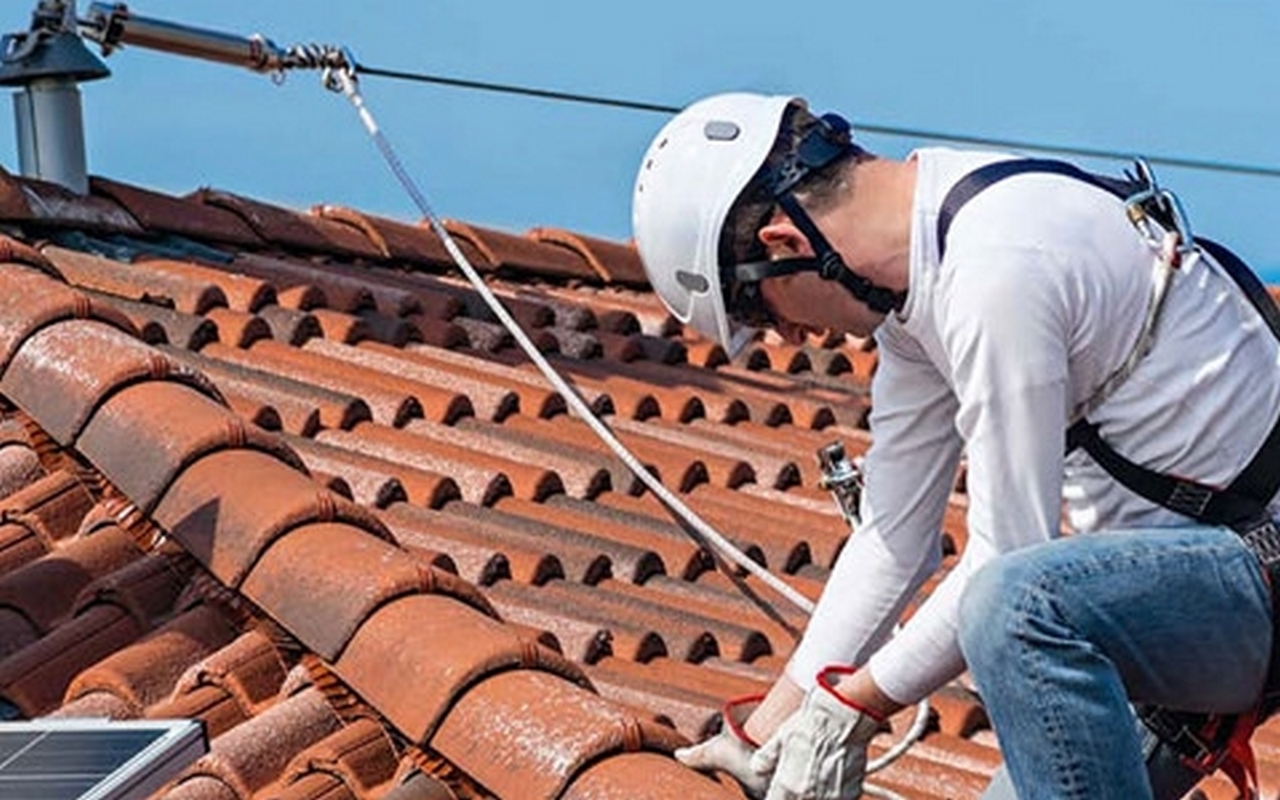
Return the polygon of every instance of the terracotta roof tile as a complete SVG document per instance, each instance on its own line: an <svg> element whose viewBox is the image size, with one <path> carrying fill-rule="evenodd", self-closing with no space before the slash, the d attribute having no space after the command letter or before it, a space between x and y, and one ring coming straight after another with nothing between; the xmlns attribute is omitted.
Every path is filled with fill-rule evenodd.
<svg viewBox="0 0 1280 800"><path fill-rule="evenodd" d="M432 746L502 797L556 798L585 766L621 753L651 750L667 753L688 741L667 728L620 712L617 708L581 688L538 672L519 670L490 676L462 696L432 738ZM483 733L487 727L499 728L506 746L497 751L479 744L491 738ZM531 707L533 697L546 712L538 713Z"/></svg>
<svg viewBox="0 0 1280 800"><path fill-rule="evenodd" d="M7 521L20 524L37 530L45 541L51 543L56 540L69 538L79 530L81 520L93 505L93 499L81 481L69 472L60 470L39 478L0 501L0 507Z"/></svg>
<svg viewBox="0 0 1280 800"><path fill-rule="evenodd" d="M23 222L36 222L42 225L116 232L141 233L144 229L125 209L110 199L81 196L59 185L31 178L18 178L0 168L0 219Z"/></svg>
<svg viewBox="0 0 1280 800"><path fill-rule="evenodd" d="M521 638L510 629L468 605L442 595L416 594L402 597L377 609L357 632L333 667L337 674L364 698L378 707L399 730L415 742L427 742L457 699L493 672L520 669L546 670L564 679L585 684L585 679L574 665L540 645Z"/></svg>
<svg viewBox="0 0 1280 800"><path fill-rule="evenodd" d="M241 591L325 660L335 660L356 630L376 608L406 594L441 593L492 616L488 602L473 588L445 574L424 568L416 559L394 545L351 526L331 523L317 523L294 528L269 546L242 584Z"/></svg>
<svg viewBox="0 0 1280 800"><path fill-rule="evenodd" d="M235 395L271 406L280 416L285 431L303 436L311 436L321 427L350 428L359 422L371 419L371 413L366 403L358 397L328 390L306 383L282 377L274 373L262 371L174 348L159 348L170 358L186 367L203 373L213 380L228 399Z"/></svg>
<svg viewBox="0 0 1280 800"><path fill-rule="evenodd" d="M498 455L475 451L426 438L409 431L400 430L376 423L361 423L351 431L323 431L315 438L326 443L453 477L457 482L464 498L475 503L491 502L503 494L513 492L518 496L531 499L540 499L565 491L564 484L556 473L544 466L527 464Z"/></svg>
<svg viewBox="0 0 1280 800"><path fill-rule="evenodd" d="M626 245L556 228L540 227L529 231L528 236L536 241L560 246L582 257L595 274L606 283L615 283L647 287L648 283L638 253L632 245Z"/></svg>
<svg viewBox="0 0 1280 800"><path fill-rule="evenodd" d="M622 658L645 661L668 653L666 643L657 631L631 620L610 618L591 607L567 606L534 587L511 581L500 581L486 588L486 593L504 618L531 628L545 630L554 635L563 653L576 662L591 664L606 656L615 654Z"/></svg>
<svg viewBox="0 0 1280 800"><path fill-rule="evenodd" d="M395 481L404 493L406 501L431 508L438 508L447 502L461 498L461 492L453 479L444 475L313 441L304 435L285 435L285 442L297 452L311 472L321 471L344 475L350 484L358 502L380 508L390 505L379 492L386 481Z"/></svg>
<svg viewBox="0 0 1280 800"><path fill-rule="evenodd" d="M354 797L369 795L393 779L400 764L392 742L383 727L368 719L361 719L338 730L297 755L283 771L283 776L279 782L278 798L313 798L334 797L344 790ZM309 781L312 786L305 788L298 785Z"/></svg>
<svg viewBox="0 0 1280 800"><path fill-rule="evenodd" d="M215 737L215 753L167 792L168 797L384 798L419 788L462 796L741 797L741 793L682 768L666 753L678 737L708 733L727 694L768 685L782 667L804 618L786 608L773 620L737 591L735 580L761 593L758 579L725 576L566 408L450 264L428 228L326 207L304 214L211 190L182 200L95 179L97 198L75 208L75 199L14 179L0 180L0 207L16 210L0 249L0 276L0 496L11 495L0 533L0 712L201 717ZM695 510L812 598L849 532L818 483L813 450L839 436L855 455L865 450L866 380L876 360L863 341L813 337L797 348L765 335L738 365L679 325L646 288L632 246L542 228L520 236L459 224L463 247L542 349ZM959 688L938 694L938 728L879 779L912 797L974 797L1000 757L977 704ZM76 292L28 243L27 221L41 215L71 278L100 293ZM964 497L956 496L944 522L951 550L964 545ZM52 570L76 570L42 598L32 587ZM288 740L264 757L265 734L275 725ZM583 716L547 714L547 697Z"/></svg>
<svg viewBox="0 0 1280 800"><path fill-rule="evenodd" d="M429 228L407 224L363 213L354 209L331 205L320 205L312 208L311 213L324 219L348 226L360 232L384 258L437 268L451 267L453 263L443 245Z"/></svg>
<svg viewBox="0 0 1280 800"><path fill-rule="evenodd" d="M213 308L228 306L228 300L221 288L203 275L185 275L161 269L152 270L91 254L48 245L43 251L72 285L132 300L170 308L190 314L204 314Z"/></svg>
<svg viewBox="0 0 1280 800"><path fill-rule="evenodd" d="M537 548L511 542L497 542L469 535L457 527L439 524L437 516L403 503L394 504L383 511L381 516L401 545L411 552L449 552L460 576L478 585L484 586L510 578L523 583L539 584L566 574L557 556L547 553L546 548Z"/></svg>
<svg viewBox="0 0 1280 800"><path fill-rule="evenodd" d="M270 785L294 757L307 748L339 729L340 721L318 690L307 689L273 706L214 740L209 753L192 764L177 781L176 790L181 790L183 783L194 778L208 778L223 784L238 797L245 798Z"/></svg>
<svg viewBox="0 0 1280 800"><path fill-rule="evenodd" d="M50 712L60 704L64 691L79 672L136 640L145 631L146 621L137 619L120 605L104 603L90 607L42 638L0 660L0 697L19 708L28 719Z"/></svg>
<svg viewBox="0 0 1280 800"><path fill-rule="evenodd" d="M341 521L358 527L378 537L390 539L390 535L371 512L338 498L289 465L264 452L246 449L228 449L207 455L187 467L167 489L155 508L154 518L204 564L221 582L237 588L269 544L296 526L312 521ZM237 498L235 503L222 502L222 498Z"/></svg>
<svg viewBox="0 0 1280 800"><path fill-rule="evenodd" d="M671 760L647 752L621 754L586 767L562 795L564 800L659 800L696 797L710 800L744 797L740 789L727 787L695 772L675 766Z"/></svg>
<svg viewBox="0 0 1280 800"><path fill-rule="evenodd" d="M382 255L370 241L348 226L254 200L228 192L207 188L203 188L187 197L191 202L231 212L243 221L264 241L281 249L308 252L335 253L348 257L363 258L378 258Z"/></svg>
<svg viewBox="0 0 1280 800"><path fill-rule="evenodd" d="M362 420L366 411L377 421L394 427L402 425L410 419L424 416L423 406L415 396L406 392L403 385L391 386L385 383L370 385L361 384L339 363L300 351L274 341L263 340L244 350L213 343L202 349L201 354L228 365L259 373L271 374L285 382L264 385L307 402L315 403L322 412L329 410L329 421L321 423L341 428L350 427ZM466 404L459 400L452 400L452 409L447 401L441 412L460 414L467 410ZM309 386L315 399L308 399L306 393L293 387ZM352 412L352 402L359 402L363 408ZM343 425L333 421L335 417L348 421Z"/></svg>
<svg viewBox="0 0 1280 800"><path fill-rule="evenodd" d="M653 550L661 559L666 573L690 580L715 566L710 552L698 546L673 525L648 517L615 510L594 502L588 502L565 495L550 497L541 504L515 498L504 498L495 504L495 508L533 520L562 528L591 531L593 535L607 538L623 544Z"/></svg>
<svg viewBox="0 0 1280 800"><path fill-rule="evenodd" d="M212 318L176 311L164 306L128 300L87 290L86 294L107 306L115 308L128 318L138 332L141 340L149 344L171 343L181 348L196 350L211 342L218 341L220 337L219 328ZM210 309L211 314L224 309Z"/></svg>
<svg viewBox="0 0 1280 800"><path fill-rule="evenodd" d="M174 618L138 642L117 651L77 675L66 690L65 700L69 703L96 692L113 695L128 711L127 718L145 717L149 709L168 699L182 674L192 664L224 646L234 638L234 627L221 613L206 605L201 605Z"/></svg>
<svg viewBox="0 0 1280 800"><path fill-rule="evenodd" d="M185 235L198 239L251 247L261 246L263 242L238 216L213 206L190 201L94 176L89 179L92 194L110 199L124 208L147 229Z"/></svg>
<svg viewBox="0 0 1280 800"><path fill-rule="evenodd" d="M117 529L107 529L88 537L74 539L49 554L4 574L0 579L0 606L23 615L40 634L48 632L73 611L80 592L93 580L118 569L143 554L129 535Z"/></svg>
<svg viewBox="0 0 1280 800"><path fill-rule="evenodd" d="M454 220L445 220L445 226L451 236L458 240L465 241L484 257L484 262L472 264L479 270L504 270L520 272L530 272L538 275L560 278L594 279L598 276L581 258L561 248L543 245L531 239Z"/></svg>
<svg viewBox="0 0 1280 800"><path fill-rule="evenodd" d="M292 345L300 345L311 338L322 336L323 332L317 319L313 314L283 305L263 307L258 313L258 317L267 324L270 337ZM249 347L258 340L256 338L242 346ZM224 340L224 344L236 344Z"/></svg>

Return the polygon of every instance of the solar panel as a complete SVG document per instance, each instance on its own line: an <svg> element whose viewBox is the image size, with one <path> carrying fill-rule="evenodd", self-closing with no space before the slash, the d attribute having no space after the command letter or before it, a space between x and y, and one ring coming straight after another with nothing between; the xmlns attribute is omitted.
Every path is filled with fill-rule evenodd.
<svg viewBox="0 0 1280 800"><path fill-rule="evenodd" d="M208 750L203 724L197 720L116 721L76 719L48 719L22 722L0 722L0 800L141 800L152 794Z"/></svg>

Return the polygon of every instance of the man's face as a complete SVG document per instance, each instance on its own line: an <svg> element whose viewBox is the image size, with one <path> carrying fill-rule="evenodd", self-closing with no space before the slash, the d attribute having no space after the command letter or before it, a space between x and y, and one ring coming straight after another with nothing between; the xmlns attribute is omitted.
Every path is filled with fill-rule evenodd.
<svg viewBox="0 0 1280 800"><path fill-rule="evenodd" d="M790 275L768 278L760 282L759 289L764 304L774 319L774 328L786 341L801 344L808 333L830 330L840 334L850 334L861 337L869 336L885 318L856 299L839 283L823 279L815 272L803 272ZM814 256L814 252L808 241L787 217L778 211L759 233L771 260ZM833 245L840 251L840 244L833 240Z"/></svg>
<svg viewBox="0 0 1280 800"><path fill-rule="evenodd" d="M767 279L761 282L760 289L763 301L774 317L774 329L787 341L794 344L803 343L807 334L831 330L838 334L850 334L861 337L870 335L883 320L883 316L872 311L864 304L852 297L844 287L832 281L825 280L812 271Z"/></svg>

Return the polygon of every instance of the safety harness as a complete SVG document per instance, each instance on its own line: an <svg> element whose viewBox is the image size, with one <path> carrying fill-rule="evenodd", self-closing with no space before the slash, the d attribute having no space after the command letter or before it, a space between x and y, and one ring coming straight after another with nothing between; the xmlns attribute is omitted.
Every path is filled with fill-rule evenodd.
<svg viewBox="0 0 1280 800"><path fill-rule="evenodd" d="M1271 589L1273 625L1280 619L1280 530L1268 514L1268 505L1280 486L1280 421L1275 425L1251 460L1227 487L1216 487L1185 477L1158 472L1133 462L1112 448L1102 437L1097 426L1082 415L1070 424L1066 433L1066 452L1082 448L1116 481L1143 498L1204 524L1227 526L1236 532L1260 561ZM1192 236L1174 196L1158 188L1147 166L1139 161L1136 175L1120 179L1092 174L1065 162L1042 159L1017 159L991 163L967 174L945 195L935 229L940 261L945 252L947 234L957 214L974 197L994 184L1017 175L1032 173L1061 175L1090 184L1123 200L1131 220L1141 229L1153 220L1167 236L1162 257L1176 270L1183 256L1197 250L1207 255L1231 277L1276 337L1280 341L1280 311L1257 276L1232 251L1208 239ZM1280 662L1276 632L1264 692L1255 711L1239 715L1198 714L1153 707L1138 709L1144 723L1200 777L1222 768L1245 798L1257 798L1256 769L1248 741L1255 726L1280 707ZM1157 313L1162 297L1158 291L1152 302Z"/></svg>

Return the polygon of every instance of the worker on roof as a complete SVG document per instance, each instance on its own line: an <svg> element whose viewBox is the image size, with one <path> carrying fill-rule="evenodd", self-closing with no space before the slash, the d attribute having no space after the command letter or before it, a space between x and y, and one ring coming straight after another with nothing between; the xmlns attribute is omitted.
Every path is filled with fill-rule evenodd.
<svg viewBox="0 0 1280 800"><path fill-rule="evenodd" d="M843 118L813 115L800 98L729 94L698 101L668 123L648 148L634 188L634 234L649 280L673 315L734 352L765 326L797 344L818 330L875 338L878 348L860 525L836 561L816 611L782 675L762 701L727 704L725 731L676 755L691 767L728 771L756 798L855 798L863 783L868 743L886 718L969 670L998 735L1007 770L988 797L1057 798L1178 797L1209 771L1230 767L1248 783L1247 737L1267 688L1273 630L1268 571L1280 557L1275 495L1280 476L1280 317L1248 270L1222 247L1192 237L1177 201L1144 172L1131 181L1106 180L1061 162L931 148L894 162L860 148ZM962 456L967 459L968 539L961 558L901 630L891 635L906 605L942 561L941 525Z"/></svg>

